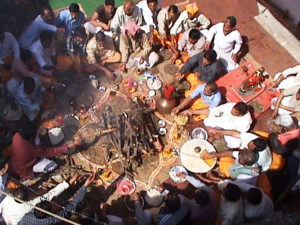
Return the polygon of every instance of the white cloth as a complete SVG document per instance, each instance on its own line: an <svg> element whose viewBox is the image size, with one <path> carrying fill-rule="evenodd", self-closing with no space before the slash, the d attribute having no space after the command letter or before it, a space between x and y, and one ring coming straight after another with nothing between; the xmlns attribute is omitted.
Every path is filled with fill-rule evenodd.
<svg viewBox="0 0 300 225"><path fill-rule="evenodd" d="M50 75L53 72L50 70L45 70L43 67L46 65L53 65L53 63L51 57L56 55L55 44L53 40L49 48L44 48L40 40L38 40L35 42L30 46L30 50L32 53L39 66L40 72L44 74Z"/></svg>
<svg viewBox="0 0 300 225"><path fill-rule="evenodd" d="M7 225L17 225L19 221L20 222L24 215L32 210L32 208L30 205L16 202L12 197L7 196L4 199L0 204L0 212L2 215L2 217ZM57 196L69 187L69 184L65 181L56 186L56 187L52 189L47 193L34 199L30 201L27 202L30 204L35 205L40 202L44 200L50 201L55 197Z"/></svg>
<svg viewBox="0 0 300 225"><path fill-rule="evenodd" d="M15 98L16 92L17 89L20 84L20 82L16 79L13 77L9 79L6 84L6 87L11 97Z"/></svg>
<svg viewBox="0 0 300 225"><path fill-rule="evenodd" d="M45 158L43 158L37 162L33 167L33 172L38 173L44 173L52 171L57 168L58 165L55 162L55 161Z"/></svg>
<svg viewBox="0 0 300 225"><path fill-rule="evenodd" d="M159 56L156 52L152 51L149 56L147 61L145 58L144 63L139 63L141 57L129 57L128 61L126 65L126 69L132 70L133 69L139 69L143 70L151 68L159 61Z"/></svg>
<svg viewBox="0 0 300 225"><path fill-rule="evenodd" d="M250 128L252 121L252 119L250 113L248 112L243 116L237 117L239 116L234 116L230 113L232 109L236 103L226 103L224 104L213 108L209 108L209 113L208 117L204 120L204 124L205 126L218 127L227 130L235 130L241 132L247 132Z"/></svg>
<svg viewBox="0 0 300 225"><path fill-rule="evenodd" d="M128 22L133 21L139 26L142 25L142 14L140 10L137 6L134 6L133 12L131 16L126 15L124 12L123 5L122 5L118 7L114 16L111 23L110 28L114 33L120 33L120 30L121 32L123 26Z"/></svg>
<svg viewBox="0 0 300 225"><path fill-rule="evenodd" d="M265 194L262 190L254 185L250 185L250 184L233 181L232 183L236 184L240 188L242 192L247 192L249 189L254 188L258 188L262 193L262 198L261 202L257 205L254 205L250 203L244 197L243 202L243 206L244 216L245 220L250 222L260 220L271 215L272 215L273 209L274 208L273 203L271 198Z"/></svg>
<svg viewBox="0 0 300 225"><path fill-rule="evenodd" d="M21 35L19 39L19 43L21 48L28 49L29 51L30 46L36 41L38 40L40 35L41 31L46 30L53 32L55 32L57 31L57 27L53 25L47 23L42 19L41 15L38 15L31 23L27 28Z"/></svg>
<svg viewBox="0 0 300 225"><path fill-rule="evenodd" d="M275 74L274 78L275 82L279 77L281 74L284 78L284 80L282 80L279 84L277 88L278 90L281 89L287 89L296 85L300 85L300 65L296 65L296 66L289 68L286 69L280 73Z"/></svg>
<svg viewBox="0 0 300 225"><path fill-rule="evenodd" d="M226 143L229 148L233 148L248 149L248 144L252 141L260 137L256 135L255 134L246 132L242 132L241 134L240 132L240 138L236 138L231 136L224 136L224 139ZM259 152L258 151L259 157L257 163L258 165L262 167L262 171L267 171L269 168L272 162L272 155L270 150L268 146L265 149Z"/></svg>
<svg viewBox="0 0 300 225"><path fill-rule="evenodd" d="M214 36L214 50L215 50L217 54L217 58L221 60L224 65L229 71L235 69L238 65L231 58L232 54L236 54L238 53L240 49L242 44L242 40L240 32L237 30L235 30L226 35L224 35L224 31L223 30L224 26L224 22L220 22L210 28L207 37L207 42L211 42Z"/></svg>
<svg viewBox="0 0 300 225"><path fill-rule="evenodd" d="M189 43L189 34L191 29L184 32L182 37L179 39L178 44L178 50L181 51L185 51L187 52L189 57L191 57L199 53L203 52L206 39L204 35L201 33L200 32L200 37L198 41L194 44L193 45L190 41Z"/></svg>
<svg viewBox="0 0 300 225"><path fill-rule="evenodd" d="M42 102L42 93L45 89L38 78L33 78L35 82L35 87L34 92L29 95L26 94L24 90L24 82L19 85L16 91L16 93L15 98L17 103L21 105L23 110L25 114L28 118L31 121L35 119L38 114L40 110L40 106Z"/></svg>
<svg viewBox="0 0 300 225"><path fill-rule="evenodd" d="M241 197L238 201L234 202L226 201L223 195L221 195L219 211L219 220L221 223L221 225L226 225L237 224L242 223L243 219L243 206ZM226 180L227 181L221 181L218 183L218 187L220 191L224 191L224 190L226 186L230 181Z"/></svg>
<svg viewBox="0 0 300 225"><path fill-rule="evenodd" d="M139 4L136 5L141 11L143 18L143 23L144 21L145 25L141 27L146 33L149 33L150 31L150 26L153 26L155 30L156 26L156 25L154 21L154 17L156 16L158 11L160 8L157 7L155 12L153 15L153 13L149 7L148 8L147 0L143 0L137 3ZM156 5L161 7L161 0L158 0Z"/></svg>
<svg viewBox="0 0 300 225"><path fill-rule="evenodd" d="M210 25L210 21L205 15L201 14L197 17L191 20L188 18L188 14L186 10L184 10L180 15L174 24L170 31L170 34L173 35L177 35L177 34L196 27L199 23L201 29L206 29Z"/></svg>
<svg viewBox="0 0 300 225"><path fill-rule="evenodd" d="M174 24L174 23L169 20L168 11L169 7L168 7L160 10L157 17L158 29L159 34L166 34L166 30L170 30Z"/></svg>
<svg viewBox="0 0 300 225"><path fill-rule="evenodd" d="M8 32L4 32L5 37L4 38L3 42L0 41L0 59L2 59L12 55L15 57L13 58L19 58L20 56L20 52L19 45L15 38L12 34Z"/></svg>

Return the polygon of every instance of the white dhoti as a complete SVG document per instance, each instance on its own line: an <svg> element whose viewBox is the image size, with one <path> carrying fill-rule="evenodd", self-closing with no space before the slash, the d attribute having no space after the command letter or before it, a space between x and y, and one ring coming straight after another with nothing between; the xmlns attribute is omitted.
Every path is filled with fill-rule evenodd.
<svg viewBox="0 0 300 225"><path fill-rule="evenodd" d="M44 173L52 171L56 168L57 168L58 165L52 160L45 158L43 158L37 162L33 167L33 172L38 173Z"/></svg>
<svg viewBox="0 0 300 225"><path fill-rule="evenodd" d="M219 59L228 72L233 70L237 68L238 66L238 65L232 58L232 51L228 52L224 52L216 47L214 47L215 52L216 50L217 55L217 59Z"/></svg>

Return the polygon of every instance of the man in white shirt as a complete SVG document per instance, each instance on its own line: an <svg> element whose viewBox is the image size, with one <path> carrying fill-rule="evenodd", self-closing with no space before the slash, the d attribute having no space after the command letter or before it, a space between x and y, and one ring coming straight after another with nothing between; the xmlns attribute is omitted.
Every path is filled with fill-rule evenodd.
<svg viewBox="0 0 300 225"><path fill-rule="evenodd" d="M56 63L56 53L54 39L54 35L51 31L43 30L40 35L40 39L35 42L30 46L30 50L32 53L37 63L38 63L40 72L47 75L52 75L56 67L53 63Z"/></svg>
<svg viewBox="0 0 300 225"><path fill-rule="evenodd" d="M38 78L35 78L27 77L18 87L16 91L17 92L15 96L16 102L21 105L24 112L30 121L32 121L36 118L40 111L40 107L42 103L42 92L46 90L45 89L42 85Z"/></svg>
<svg viewBox="0 0 300 225"><path fill-rule="evenodd" d="M57 27L53 25L50 24L50 22L53 18L53 12L48 8L44 8L42 14L37 16L35 20L31 22L31 23L27 28L21 35L19 39L19 43L21 48L27 49L29 50L30 46L39 39L40 35L40 34L43 30L47 30L52 32L56 32L57 31Z"/></svg>
<svg viewBox="0 0 300 225"><path fill-rule="evenodd" d="M250 128L252 121L251 115L250 114L245 103L241 102L237 103L226 103L214 108L205 109L197 110L187 110L182 113L188 115L205 115L209 116L204 120L204 125L207 126L221 128L227 130L235 130L241 132L247 132Z"/></svg>
<svg viewBox="0 0 300 225"><path fill-rule="evenodd" d="M233 16L228 16L225 23L221 22L211 27L208 32L206 46L205 44L205 49L209 49L211 45L212 39L214 38L214 43L213 49L217 52L217 56L221 61L227 70L230 71L238 67L237 60L237 55L240 50L242 43L242 39L239 31L235 29L236 24L236 20Z"/></svg>
<svg viewBox="0 0 300 225"><path fill-rule="evenodd" d="M1 25L0 27L0 64L5 64L7 63L6 60L8 57L11 57L10 64L13 60L14 59L18 59L20 56L20 51L19 46L15 38L12 34L8 32L4 32L4 29Z"/></svg>
<svg viewBox="0 0 300 225"><path fill-rule="evenodd" d="M174 52L174 56L173 61L181 57L179 56L186 56L186 58L189 58L195 55L204 51L205 40L205 36L197 29L191 29L189 30L184 32L182 37L179 39L177 47L177 51Z"/></svg>
<svg viewBox="0 0 300 225"><path fill-rule="evenodd" d="M156 19L159 9L160 11L161 5L161 0L143 0L139 2L138 2L136 6L140 9L143 17L144 26L141 26L141 29L145 31L146 33L153 32L153 31L156 27Z"/></svg>
<svg viewBox="0 0 300 225"><path fill-rule="evenodd" d="M164 8L160 10L157 17L158 27L158 31L161 39L163 40L167 40L170 34L170 30L176 21L179 16L179 14L178 7L175 5L171 5L170 7Z"/></svg>
<svg viewBox="0 0 300 225"><path fill-rule="evenodd" d="M273 209L274 208L273 203L271 198L265 194L262 190L257 187L256 186L245 183L234 181L232 183L236 184L241 190L244 194L245 193L243 201L243 207L244 217L245 221L252 223L256 222L265 218L271 215L272 215Z"/></svg>
<svg viewBox="0 0 300 225"><path fill-rule="evenodd" d="M40 202L45 200L50 201L55 197L57 196L65 190L69 188L69 185L73 184L76 181L77 175L74 175L70 180L68 184L65 180L62 182L45 194L41 196L37 197L32 200L28 201L29 204L18 202L13 198L9 196L6 196L2 202L0 204L0 214L2 214L2 217L7 225L17 225L21 220L25 214L33 210L32 206L30 205L35 205ZM14 190L14 197L18 198L24 201L28 200L27 199L27 194L25 190L21 188Z"/></svg>
<svg viewBox="0 0 300 225"><path fill-rule="evenodd" d="M232 130L223 130L212 128L208 128L208 131L215 133L224 135L224 139L228 147L232 149L238 148L242 150L245 149L253 150L258 152L259 156L257 163L261 168L262 171L267 171L269 168L272 162L272 154L269 147L266 142L266 141L262 139L258 136L252 133L246 132L240 132Z"/></svg>
<svg viewBox="0 0 300 225"><path fill-rule="evenodd" d="M228 181L219 181L218 186L219 190L222 192L220 201L219 214L219 220L221 224L221 225L225 225L238 224L243 222L243 211L242 194L240 189L237 185L232 183Z"/></svg>
<svg viewBox="0 0 300 225"><path fill-rule="evenodd" d="M279 72L275 74L273 80L275 80L271 83L272 87L279 89L277 90L283 89L287 89L294 86L299 85L300 85L300 65L296 65L296 66L288 68L281 72Z"/></svg>
<svg viewBox="0 0 300 225"><path fill-rule="evenodd" d="M126 0L123 5L118 7L110 25L110 30L113 32L115 37L116 37L116 35L120 33L122 29L125 24L132 21L136 23L139 27L142 23L142 14L139 8L136 6L134 4L131 0Z"/></svg>
<svg viewBox="0 0 300 225"><path fill-rule="evenodd" d="M210 25L210 21L205 15L201 13L197 4L198 3L192 2L194 3L190 3L185 6L185 9L180 15L171 29L170 33L172 37L172 41L174 45L175 43L176 35L183 32L193 28L196 28L202 31L204 35L206 35L208 26Z"/></svg>

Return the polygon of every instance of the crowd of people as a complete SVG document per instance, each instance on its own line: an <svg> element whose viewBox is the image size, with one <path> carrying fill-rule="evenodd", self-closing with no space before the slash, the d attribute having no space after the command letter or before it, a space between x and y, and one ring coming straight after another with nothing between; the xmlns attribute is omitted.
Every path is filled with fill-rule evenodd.
<svg viewBox="0 0 300 225"><path fill-rule="evenodd" d="M53 147L44 147L41 132L37 130L42 112L49 108L52 96L49 88L56 84L57 76L62 67L74 70L76 74L90 74L100 70L106 74L109 81L115 79L115 75L108 65L118 63L120 72L131 70L139 74L157 65L160 61L160 51L167 48L171 53L170 64L176 64L180 69L174 76L174 83L186 80L191 84L180 104L173 109L172 113L186 115L193 118L194 122L202 121L210 136L225 141L227 150L221 152L204 154L203 159L218 158L219 169L217 173L178 175L194 186L195 192L192 199L171 192L165 196L163 205L156 220L159 225L200 224L214 224L217 220L223 225L257 222L271 215L274 207L270 190L271 186L266 175L268 171L287 171L290 181L300 174L300 127L300 65L285 70L274 75L274 80L270 85L281 93L271 101L272 117L277 125L282 127L280 133L269 133L253 131L253 117L246 103L225 103L219 88L215 82L218 78L238 67L239 55L243 43L241 35L236 27L237 21L234 16L228 16L224 21L212 24L210 19L201 11L195 2L188 3L181 12L175 4L162 9L162 0L142 0L137 3L127 0L120 6L116 8L114 0L106 0L93 13L88 21L78 4L72 3L67 9L61 10L56 17L50 8L43 8L41 12L26 28L18 38L6 31L0 23L0 71L1 75L0 110L1 135L0 142L2 153L0 160L0 212L3 220L7 225L28 224L55 224L61 221L38 210L34 206L51 212L51 199L63 192L78 179L77 173L68 182L64 181L42 196L29 200L24 188L18 188L10 195L6 196L3 192L9 193L6 188L7 179L13 179L20 181L34 178L37 173L45 173L55 170L58 166L55 160L49 159L62 154L73 154L83 141L75 137L70 143ZM106 216L106 206L101 206L97 216L89 209L80 211L79 216L74 213L76 206L83 200L87 186L92 183L95 177L95 173L88 178L69 203L56 214L62 217L73 218L83 224L105 222L111 224L151 224L153 219L150 212L142 208L138 194L133 194L132 199L135 203L135 217L123 218ZM57 51L58 34L64 47L58 56ZM300 188L300 181L293 188Z"/></svg>

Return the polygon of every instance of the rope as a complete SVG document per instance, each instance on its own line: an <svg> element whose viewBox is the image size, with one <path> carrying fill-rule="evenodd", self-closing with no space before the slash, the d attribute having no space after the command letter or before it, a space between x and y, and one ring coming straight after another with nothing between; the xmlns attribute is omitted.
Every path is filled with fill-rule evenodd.
<svg viewBox="0 0 300 225"><path fill-rule="evenodd" d="M11 195L12 194L9 194L1 190L0 189L0 193L6 196L8 196L14 199L15 200L28 205L34 209L35 209L44 213L51 216L68 223L71 224L76 225L80 225L80 224L65 218L57 215L55 214L38 207L34 205L20 199Z"/></svg>

